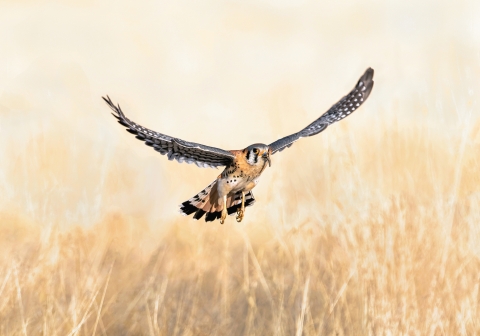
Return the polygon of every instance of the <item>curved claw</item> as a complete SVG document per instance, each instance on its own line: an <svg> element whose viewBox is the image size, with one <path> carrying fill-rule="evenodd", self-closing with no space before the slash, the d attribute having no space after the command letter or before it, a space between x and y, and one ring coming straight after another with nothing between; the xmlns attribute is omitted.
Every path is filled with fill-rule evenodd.
<svg viewBox="0 0 480 336"><path fill-rule="evenodd" d="M237 212L236 220L237 222L241 222L243 219L244 215L244 211L240 209L238 209Z"/></svg>

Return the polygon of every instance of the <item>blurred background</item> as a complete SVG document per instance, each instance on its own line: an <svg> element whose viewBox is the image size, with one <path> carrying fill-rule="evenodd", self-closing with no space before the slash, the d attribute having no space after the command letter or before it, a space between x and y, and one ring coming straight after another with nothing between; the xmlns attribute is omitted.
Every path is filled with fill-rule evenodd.
<svg viewBox="0 0 480 336"><path fill-rule="evenodd" d="M1 208L19 211L41 223L72 223L88 225L112 211L147 217L152 225L177 217L176 206L209 184L218 172L170 162L127 134L115 121L100 96L107 94L122 106L129 117L142 125L169 135L226 149L241 149L254 142L270 143L280 137L298 131L320 115L350 90L367 67L375 68L375 90L366 105L346 121L318 137L305 140L275 158L273 168L266 171L256 194L262 206L251 207L252 218L271 209L265 199L268 193L275 193L284 183L285 165L301 156L307 165L316 166L316 175L325 173L319 163L324 160L325 147L337 147L336 138L349 136L360 129L366 130L393 118L409 129L422 124L425 131L453 134L455 125L472 115L478 84L480 32L480 5L466 1L452 5L451 1L410 1L325 3L302 1L290 1L114 2L79 1L71 2L4 2L2 13L0 84L1 96ZM295 190L282 190L282 193L299 193L310 185L311 172L296 163L291 169L304 180L295 181ZM371 153L370 161L380 153Z"/></svg>
<svg viewBox="0 0 480 336"><path fill-rule="evenodd" d="M38 1L3 1L0 5L0 233L1 249L0 314L3 334L61 333L221 334L234 329L236 334L405 334L470 333L479 331L478 297L480 244L480 193L479 182L480 124L478 100L480 88L480 1L292 1L288 0L228 1ZM255 191L256 202L240 225L230 216L225 224L197 222L179 215L176 207L209 184L221 171L172 162L141 143L115 122L101 96L109 95L132 120L144 126L175 137L225 149L241 149L254 142L269 143L303 128L347 94L367 67L375 68L375 87L367 102L348 118L274 156ZM202 287L209 274L218 275L208 288ZM172 301L157 299L171 292ZM186 297L198 298L186 305ZM72 271L76 280L67 281ZM109 282L114 273L117 283Z"/></svg>

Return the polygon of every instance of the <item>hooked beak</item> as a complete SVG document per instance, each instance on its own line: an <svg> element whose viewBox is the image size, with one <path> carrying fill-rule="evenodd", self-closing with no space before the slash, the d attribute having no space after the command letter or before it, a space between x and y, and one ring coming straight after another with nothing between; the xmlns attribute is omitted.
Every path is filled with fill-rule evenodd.
<svg viewBox="0 0 480 336"><path fill-rule="evenodd" d="M269 167L271 167L271 163L270 156L268 152L267 152L262 155L263 159L268 161L269 165Z"/></svg>

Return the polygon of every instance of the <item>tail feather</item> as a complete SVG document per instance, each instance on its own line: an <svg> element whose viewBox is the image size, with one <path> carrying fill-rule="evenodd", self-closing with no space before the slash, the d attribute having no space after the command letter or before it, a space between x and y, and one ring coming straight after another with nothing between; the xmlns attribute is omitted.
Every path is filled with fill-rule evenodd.
<svg viewBox="0 0 480 336"><path fill-rule="evenodd" d="M180 206L180 212L184 215L189 215L194 214L193 218L197 220L201 219L205 214L205 222L213 221L220 218L223 205L219 203L218 194L216 188L216 180L208 186L196 195L184 202ZM238 192L235 194L227 197L227 213L232 216L241 206L242 192ZM254 204L255 199L251 191L245 194L245 206L250 206Z"/></svg>
<svg viewBox="0 0 480 336"><path fill-rule="evenodd" d="M181 207L180 212L183 215L187 216L197 211L199 209L189 203L188 204L188 201L183 203L179 206Z"/></svg>
<svg viewBox="0 0 480 336"><path fill-rule="evenodd" d="M203 209L198 209L195 213L193 217L196 221L197 220L201 219L206 212L207 211L201 210Z"/></svg>
<svg viewBox="0 0 480 336"><path fill-rule="evenodd" d="M227 209L228 215L232 215L236 213L238 209L240 209L241 208L242 194L241 192L237 192L235 195L234 201ZM251 206L255 203L255 199L251 190L249 192L245 194L245 207Z"/></svg>
<svg viewBox="0 0 480 336"><path fill-rule="evenodd" d="M218 212L211 212L207 213L206 218L205 216L205 221L208 222L213 221L221 217L221 211L216 211Z"/></svg>

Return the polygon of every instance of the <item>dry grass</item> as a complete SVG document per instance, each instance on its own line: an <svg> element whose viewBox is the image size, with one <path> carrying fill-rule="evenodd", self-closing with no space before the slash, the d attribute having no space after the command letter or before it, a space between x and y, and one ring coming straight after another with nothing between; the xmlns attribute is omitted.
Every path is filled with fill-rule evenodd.
<svg viewBox="0 0 480 336"><path fill-rule="evenodd" d="M13 3L0 10L2 32L0 130L0 335L480 335L480 124L477 99L480 86L478 4L466 1L453 8L450 2L345 2L344 7L305 1L297 6L287 2L217 2L213 0L200 3L137 4L77 1L73 5ZM186 139L227 148L239 148L255 141L267 142L304 126L351 87L367 65L376 68L376 85L368 102L356 113L319 136L301 141L275 157L255 193L257 200L240 225L230 216L225 224L196 222L175 213L176 205L208 184L218 172L168 162L119 129L98 97L108 92L135 121ZM231 119L242 113L232 138ZM212 128L212 119L218 127L215 134L203 131Z"/></svg>
<svg viewBox="0 0 480 336"><path fill-rule="evenodd" d="M273 186L270 200L263 199L254 207L288 213L289 223L260 221L247 212L246 223L236 224L232 219L223 226L179 219L164 225L163 231L151 230L141 218L112 213L88 229L77 227L60 230L54 227L39 229L34 221L4 212L1 223L0 333L4 334L83 335L97 334L194 335L235 334L239 335L400 334L475 334L479 332L480 314L479 310L480 238L480 195L476 189L479 182L477 155L480 149L479 141L466 145L461 136L455 141L443 137L425 137L419 130L397 131L391 130L386 141L375 141L378 130L362 137L366 144L357 143L355 151L347 150L352 144L349 139L337 139L343 149L325 148L325 155L332 158L319 177L314 174L314 162L306 175L313 179L304 195L285 199L283 207L275 198L275 194L289 195L285 190L295 188L295 181L283 181L282 187ZM312 210L313 215L296 216L295 208ZM374 163L367 161L370 152L378 154ZM297 205L308 202L306 208ZM328 201L325 190L330 190Z"/></svg>

